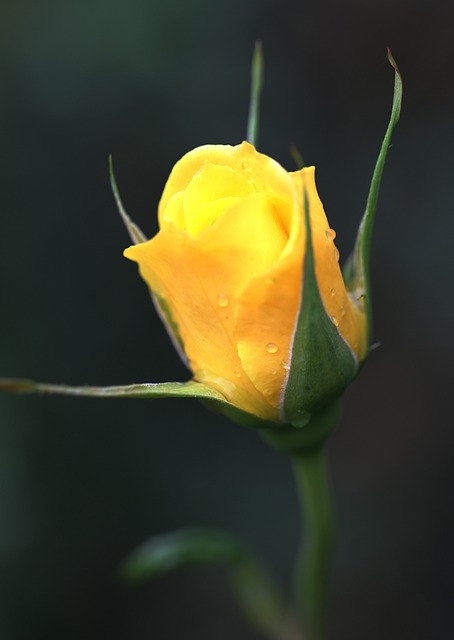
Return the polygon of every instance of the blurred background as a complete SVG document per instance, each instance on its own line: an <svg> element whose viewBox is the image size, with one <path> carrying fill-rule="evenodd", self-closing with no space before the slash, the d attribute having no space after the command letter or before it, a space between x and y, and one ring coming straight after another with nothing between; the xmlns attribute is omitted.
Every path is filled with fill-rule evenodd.
<svg viewBox="0 0 454 640"><path fill-rule="evenodd" d="M134 264L121 257L128 240L110 193L107 158L113 154L118 182L127 209L149 237L156 232L156 206L171 166L185 152L204 143L239 143L245 136L249 90L249 65L255 39L262 38L266 60L266 81L262 102L260 149L293 170L288 148L293 141L308 163L317 165L318 189L344 259L350 251L391 107L393 75L385 57L388 45L401 68L405 86L403 113L388 160L380 198L373 253L375 340L381 343L345 397L342 422L330 441L330 466L339 521L337 553L331 593L329 627L331 640L420 640L454 638L453 587L454 434L452 417L453 277L454 3L434 0L393 1L193 0L77 0L3 0L0 5L0 116L2 196L0 238L0 375L77 384L114 384L187 379L188 374L169 343ZM227 528L255 549L287 587L299 530L292 474L286 457L267 448L256 433L227 422L192 401L100 400L1 396L0 401L0 640L120 639L261 640L242 620L220 568L189 569L138 588L126 588L114 577L119 561L149 536L193 523Z"/></svg>

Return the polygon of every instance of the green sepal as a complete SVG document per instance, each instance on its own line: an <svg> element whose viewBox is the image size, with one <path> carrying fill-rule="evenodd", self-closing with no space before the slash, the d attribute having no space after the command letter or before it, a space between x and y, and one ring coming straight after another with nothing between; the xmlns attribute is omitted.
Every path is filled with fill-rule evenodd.
<svg viewBox="0 0 454 640"><path fill-rule="evenodd" d="M165 299L160 296L155 292L149 289L150 294L157 313L159 316L165 327L173 345L183 363L189 368L189 362L184 350L184 346L183 341L179 333L177 324L174 319L170 309Z"/></svg>
<svg viewBox="0 0 454 640"><path fill-rule="evenodd" d="M297 170L301 170L307 166L305 162L301 153L295 144L294 145L293 143L289 145L289 152L294 162L297 169Z"/></svg>
<svg viewBox="0 0 454 640"><path fill-rule="evenodd" d="M11 393L28 394L53 394L83 397L106 398L128 398L149 399L172 398L192 398L200 400L208 408L229 418L238 424L261 429L283 427L278 423L267 421L239 409L228 401L221 393L196 381L192 380L185 382L148 383L102 387L98 386L70 386L61 384L41 383L26 379L0 379L0 391Z"/></svg>
<svg viewBox="0 0 454 640"><path fill-rule="evenodd" d="M309 424L312 415L334 402L342 393L355 376L358 368L357 360L350 348L343 339L324 307L317 283L307 194L304 189L304 211L306 231L306 244L303 268L303 275L301 299L292 347L289 374L285 389L282 407L283 422L298 427L303 427Z"/></svg>
<svg viewBox="0 0 454 640"><path fill-rule="evenodd" d="M394 88L392 108L390 118L373 174L371 182L365 211L358 230L353 253L344 267L343 274L347 289L353 301L365 311L367 320L367 344L371 345L372 333L372 303L370 277L370 260L373 229L381 181L393 131L399 120L401 108L403 88L401 76L397 66L388 48L388 59L394 70Z"/></svg>
<svg viewBox="0 0 454 640"><path fill-rule="evenodd" d="M251 86L249 110L247 128L247 141L257 148L258 139L260 104L260 96L263 88L264 74L264 59L261 41L256 41L251 66Z"/></svg>
<svg viewBox="0 0 454 640"><path fill-rule="evenodd" d="M176 324L166 302L154 292L150 290L150 294L156 310L162 321L176 350L184 364L188 367L188 361L184 351L183 343ZM127 230L133 244L140 244L148 241L148 239L136 223L134 223L126 211L121 198L113 167L113 161L112 156L109 156L109 172L111 188L117 205L118 210Z"/></svg>
<svg viewBox="0 0 454 640"><path fill-rule="evenodd" d="M102 387L98 386L70 386L61 384L41 383L26 379L0 379L0 391L24 394L52 394L85 397L108 398L138 398L144 399L180 397L202 399L214 402L227 403L223 395L215 390L193 380L186 382L148 383Z"/></svg>
<svg viewBox="0 0 454 640"><path fill-rule="evenodd" d="M197 565L221 565L227 569L231 588L245 616L253 626L270 638L282 637L281 633L285 623L286 612L283 597L263 566L256 560L245 546L232 535L222 531L205 528L186 528L177 531L153 537L131 554L121 565L118 572L119 578L130 584L137 584L149 579L153 579L185 567Z"/></svg>
<svg viewBox="0 0 454 640"><path fill-rule="evenodd" d="M148 239L136 223L133 222L126 211L121 198L116 180L113 167L113 159L111 155L109 157L109 174L111 187L117 206L118 210L132 241L135 244L146 242Z"/></svg>

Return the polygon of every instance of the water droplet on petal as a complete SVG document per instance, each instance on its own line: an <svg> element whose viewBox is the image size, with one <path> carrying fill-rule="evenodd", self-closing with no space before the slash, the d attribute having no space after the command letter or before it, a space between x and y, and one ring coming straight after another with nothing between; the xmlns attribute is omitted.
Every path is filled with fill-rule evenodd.
<svg viewBox="0 0 454 640"><path fill-rule="evenodd" d="M281 361L281 366L284 370L288 371L290 368L290 366L288 362L284 360Z"/></svg>
<svg viewBox="0 0 454 640"><path fill-rule="evenodd" d="M334 296L336 292L335 288L331 288L330 293L331 296Z"/></svg>
<svg viewBox="0 0 454 640"><path fill-rule="evenodd" d="M275 343L271 342L267 344L266 349L269 354L273 354L277 353L278 349L278 347Z"/></svg>
<svg viewBox="0 0 454 640"><path fill-rule="evenodd" d="M277 374L277 370L275 369L271 369L271 373L272 375L276 375Z"/></svg>
<svg viewBox="0 0 454 640"><path fill-rule="evenodd" d="M227 307L229 303L228 299L226 295L222 293L219 293L217 299L218 297L218 305L222 308L223 308Z"/></svg>
<svg viewBox="0 0 454 640"><path fill-rule="evenodd" d="M333 323L336 327L339 325L339 321L336 316L332 315L334 316L331 316L331 319Z"/></svg>
<svg viewBox="0 0 454 640"><path fill-rule="evenodd" d="M240 378L241 376L241 372L239 370L235 370L234 373L235 377Z"/></svg>
<svg viewBox="0 0 454 640"><path fill-rule="evenodd" d="M336 238L336 232L332 229L330 228L325 231L325 234L328 241L333 240Z"/></svg>
<svg viewBox="0 0 454 640"><path fill-rule="evenodd" d="M341 315L343 318L346 314L346 311L344 307L345 306L341 306Z"/></svg>
<svg viewBox="0 0 454 640"><path fill-rule="evenodd" d="M334 254L336 261L339 261L340 255L340 254L337 248L334 248Z"/></svg>

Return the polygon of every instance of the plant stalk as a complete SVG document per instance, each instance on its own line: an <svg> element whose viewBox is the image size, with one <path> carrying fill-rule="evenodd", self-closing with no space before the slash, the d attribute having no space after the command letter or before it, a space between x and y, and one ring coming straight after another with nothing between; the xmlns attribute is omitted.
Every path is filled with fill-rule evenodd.
<svg viewBox="0 0 454 640"><path fill-rule="evenodd" d="M328 584L334 545L334 516L331 499L331 493L327 470L325 447L321 446L293 456L293 462L304 528L304 537L296 564L294 585L296 606L302 617L307 640L322 640L324 636L328 590Z"/></svg>

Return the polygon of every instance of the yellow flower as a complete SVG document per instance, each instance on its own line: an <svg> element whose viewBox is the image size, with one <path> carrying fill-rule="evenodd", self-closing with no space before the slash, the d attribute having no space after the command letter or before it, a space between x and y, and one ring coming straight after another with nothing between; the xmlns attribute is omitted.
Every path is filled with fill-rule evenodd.
<svg viewBox="0 0 454 640"><path fill-rule="evenodd" d="M334 244L335 233L330 228L316 188L314 166L290 173L270 157L260 153L248 142L236 146L210 145L200 147L186 154L173 168L159 204L159 232L153 239L126 249L125 256L138 263L141 275L151 290L163 303L180 340L195 380L222 393L228 401L240 409L266 420L282 422L282 405L292 357L293 341L301 298L306 235L303 193L307 194L317 284L323 305L339 335L348 346L356 362L362 362L367 352L366 319L363 310L347 291L339 265L339 254Z"/></svg>

